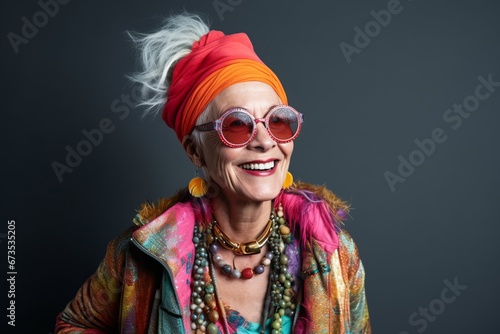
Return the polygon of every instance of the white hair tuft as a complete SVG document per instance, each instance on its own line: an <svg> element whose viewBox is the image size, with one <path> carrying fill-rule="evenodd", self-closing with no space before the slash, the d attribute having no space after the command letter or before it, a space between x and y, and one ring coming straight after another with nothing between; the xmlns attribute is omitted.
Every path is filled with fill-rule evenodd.
<svg viewBox="0 0 500 334"><path fill-rule="evenodd" d="M164 21L160 30L149 34L128 33L138 48L140 52L141 71L129 77L132 81L141 85L141 100L138 105L146 107L145 114L155 114L162 109L167 100L167 92L170 86L172 72L175 65L179 60L191 52L192 45L204 35L208 33L209 29L208 25L199 15L187 13L183 13L168 17Z"/></svg>

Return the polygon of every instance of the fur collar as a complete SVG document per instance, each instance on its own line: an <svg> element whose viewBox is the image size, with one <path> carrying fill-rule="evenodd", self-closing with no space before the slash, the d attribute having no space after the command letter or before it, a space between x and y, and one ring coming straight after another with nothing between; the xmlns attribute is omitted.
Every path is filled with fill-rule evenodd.
<svg viewBox="0 0 500 334"><path fill-rule="evenodd" d="M190 196L186 187L175 194L175 195L167 198L163 197L158 199L156 203L149 201L144 202L137 211L137 214L133 220L134 224L140 227L155 219L175 204L179 202L184 202L188 200ZM324 186L320 185L314 185L300 181L293 184L292 188L286 192L301 191L305 191L310 192L323 199L334 218L338 221L342 221L345 217L338 215L339 210L341 210L348 214L351 206L345 202Z"/></svg>

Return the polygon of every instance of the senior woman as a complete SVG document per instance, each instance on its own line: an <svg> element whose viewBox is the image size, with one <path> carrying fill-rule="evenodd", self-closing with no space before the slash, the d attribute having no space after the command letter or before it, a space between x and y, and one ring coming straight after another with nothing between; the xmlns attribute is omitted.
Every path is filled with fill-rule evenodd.
<svg viewBox="0 0 500 334"><path fill-rule="evenodd" d="M104 260L57 318L56 333L371 333L364 288L364 272L354 241L340 226L348 211L348 205L324 188L293 181L289 168L295 140L301 129L304 116L287 104L286 94L278 78L257 56L246 34L225 35L218 31L211 31L197 15L183 14L170 17L160 31L139 37L144 68L134 79L143 85L144 103L153 109L163 108L162 119L174 130L188 157L205 176L193 178L186 189L169 198L143 205L134 220L135 225L110 243Z"/></svg>

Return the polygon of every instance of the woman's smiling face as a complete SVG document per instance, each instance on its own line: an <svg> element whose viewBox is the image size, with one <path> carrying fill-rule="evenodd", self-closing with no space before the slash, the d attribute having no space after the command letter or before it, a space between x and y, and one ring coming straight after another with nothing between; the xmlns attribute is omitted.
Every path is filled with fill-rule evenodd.
<svg viewBox="0 0 500 334"><path fill-rule="evenodd" d="M258 123L256 136L247 145L240 148L231 148L223 144L215 131L204 133L202 137L201 150L205 166L211 179L215 182L226 197L238 197L243 200L260 202L275 199L282 187L289 165L294 146L293 142L279 144L271 138L263 123ZM220 93L211 103L212 114L219 118L226 110L237 107L243 108L256 118L263 118L271 108L282 103L273 89L266 84L259 82L245 82L230 86Z"/></svg>

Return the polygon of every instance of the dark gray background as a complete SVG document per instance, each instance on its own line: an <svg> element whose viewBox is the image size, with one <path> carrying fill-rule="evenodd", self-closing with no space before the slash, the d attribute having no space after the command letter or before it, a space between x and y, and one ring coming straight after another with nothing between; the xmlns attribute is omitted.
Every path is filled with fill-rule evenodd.
<svg viewBox="0 0 500 334"><path fill-rule="evenodd" d="M154 200L186 185L195 172L172 133L159 119L141 119L137 108L125 116L121 96L131 94L132 86L124 76L137 69L136 58L125 30L148 32L159 25L161 17L185 9L209 16L212 28L231 33L243 31L250 35L258 54L280 77L289 96L289 103L307 116L303 131L296 143L291 169L296 179L325 185L352 204L352 217L346 225L358 244L366 270L366 289L375 333L498 333L499 267L499 164L500 86L455 131L442 119L445 111L474 93L480 75L500 82L500 4L496 1L457 1L401 0L402 10L348 63L339 48L340 42L354 44L355 28L374 20L369 11L386 9L388 1L306 1L222 0L232 8L219 17L212 1L69 1L16 53L7 37L10 31L20 36L24 17L33 23L33 15L42 10L37 1L2 1L2 100L7 120L1 122L4 152L2 162L3 196L1 250L6 253L7 220L16 219L17 328L7 328L9 333L50 333L56 316L100 262L108 241L129 226L139 204L147 199ZM442 128L448 138L392 192L383 175L387 170L397 174L399 154L407 159L417 147L413 140L429 138L435 128ZM114 128L60 183L51 166L54 161L64 163L67 145L74 148L85 138L81 131L95 129L103 118L110 118ZM446 280L453 282L466 286L451 304L440 301ZM432 319L417 315L416 324L409 321L410 315L429 305L435 310ZM5 279L1 280L2 308L7 308ZM5 261L0 268L7 273Z"/></svg>

